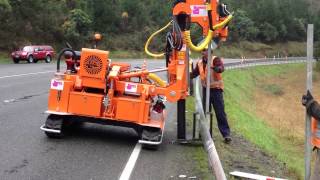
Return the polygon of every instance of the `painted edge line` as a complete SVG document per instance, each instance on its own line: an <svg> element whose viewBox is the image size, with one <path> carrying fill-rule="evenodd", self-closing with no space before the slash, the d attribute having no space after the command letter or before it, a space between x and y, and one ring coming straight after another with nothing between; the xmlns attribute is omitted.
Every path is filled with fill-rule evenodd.
<svg viewBox="0 0 320 180"><path fill-rule="evenodd" d="M141 151L142 147L143 146L139 143L137 143L134 148L128 160L126 165L119 178L119 180L129 180L132 172L135 166L137 160Z"/></svg>
<svg viewBox="0 0 320 180"><path fill-rule="evenodd" d="M256 180L286 180L288 179L284 179L272 177L266 176L255 174L248 173L244 172L236 171L231 172L229 173L234 176L246 178Z"/></svg>
<svg viewBox="0 0 320 180"><path fill-rule="evenodd" d="M29 73L21 74L12 75L4 76L0 76L0 79L2 79L14 77L19 77L24 76L35 75L39 74L52 73L56 71L44 71L42 72Z"/></svg>

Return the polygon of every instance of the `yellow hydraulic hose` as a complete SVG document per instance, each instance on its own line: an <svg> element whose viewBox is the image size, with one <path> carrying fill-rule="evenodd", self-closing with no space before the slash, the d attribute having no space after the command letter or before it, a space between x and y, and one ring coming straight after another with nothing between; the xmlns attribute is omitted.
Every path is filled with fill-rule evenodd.
<svg viewBox="0 0 320 180"><path fill-rule="evenodd" d="M161 79L160 77L153 73L150 73L148 76L148 78L152 80L157 83L160 87L166 87L166 82Z"/></svg>
<svg viewBox="0 0 320 180"><path fill-rule="evenodd" d="M147 41L145 45L145 50L146 54L148 54L150 56L157 58L163 57L164 55L164 53L157 54L153 53L151 53L148 49L149 45L151 42L151 41L153 38L155 36L170 26L173 21L171 20L167 25L162 28L151 35Z"/></svg>
<svg viewBox="0 0 320 180"><path fill-rule="evenodd" d="M212 39L214 34L212 30L209 30L208 34L204 41L198 46L194 45L191 40L191 37L190 30L184 32L184 37L185 41L190 49L194 51L201 51L205 49L208 45L209 43ZM220 23L213 26L213 30L215 30L220 29L224 27L230 22L233 17L233 16L231 13L225 20Z"/></svg>
<svg viewBox="0 0 320 180"><path fill-rule="evenodd" d="M212 39L213 35L213 31L211 30L209 30L208 34L203 42L198 46L197 46L193 44L191 39L190 30L186 31L184 31L184 37L185 41L190 49L194 51L201 51L205 49L208 45L209 43Z"/></svg>
<svg viewBox="0 0 320 180"><path fill-rule="evenodd" d="M225 20L220 23L213 26L213 31L211 29L210 31L209 29L208 34L204 41L198 46L194 45L191 40L191 35L190 30L186 31L184 31L184 39L190 49L194 51L198 51L198 52L203 50L207 47L209 43L212 39L214 34L214 31L220 29L224 27L230 22L233 17L233 16L231 13ZM172 21L170 21L167 25L162 28L151 35L147 41L145 45L145 52L150 56L157 58L163 57L164 55L164 53L156 54L155 53L151 53L148 49L149 45L154 37L155 36L167 28L171 25Z"/></svg>
<svg viewBox="0 0 320 180"><path fill-rule="evenodd" d="M228 24L226 23L229 23L233 17L233 14L232 14L228 15L228 16L225 20L220 23L213 26L213 30L215 30L223 28Z"/></svg>

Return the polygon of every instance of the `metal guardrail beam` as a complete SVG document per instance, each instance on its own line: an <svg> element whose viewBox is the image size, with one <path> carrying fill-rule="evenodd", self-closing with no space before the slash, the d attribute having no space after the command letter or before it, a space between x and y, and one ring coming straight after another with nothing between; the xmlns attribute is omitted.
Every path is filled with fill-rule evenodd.
<svg viewBox="0 0 320 180"><path fill-rule="evenodd" d="M226 69L233 69L250 67L254 66L269 65L281 64L298 63L303 63L307 62L307 58L305 57L289 57L285 58L270 58L252 59L238 59L239 61L240 62L226 63L225 64ZM316 61L315 58L314 61Z"/></svg>
<svg viewBox="0 0 320 180"><path fill-rule="evenodd" d="M197 78L196 81L195 92L196 106L196 110L199 114L200 116L200 132L202 141L206 151L207 151L208 155L208 159L210 167L215 176L217 180L226 180L226 176L225 174L221 163L214 143L211 137L209 130L207 126L206 119L204 112L202 103L200 95L200 85L199 78Z"/></svg>

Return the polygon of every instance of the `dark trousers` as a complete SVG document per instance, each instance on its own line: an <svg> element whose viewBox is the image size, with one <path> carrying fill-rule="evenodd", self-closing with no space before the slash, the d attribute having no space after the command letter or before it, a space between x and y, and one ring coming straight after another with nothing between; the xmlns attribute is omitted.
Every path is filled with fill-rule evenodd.
<svg viewBox="0 0 320 180"><path fill-rule="evenodd" d="M209 107L211 113L212 106L213 106L216 116L218 126L219 130L223 137L231 136L230 135L230 130L229 125L227 120L227 116L225 112L223 95L223 91L224 90L211 88L210 90L210 94ZM203 88L203 100L202 98L204 112L206 112L206 88Z"/></svg>

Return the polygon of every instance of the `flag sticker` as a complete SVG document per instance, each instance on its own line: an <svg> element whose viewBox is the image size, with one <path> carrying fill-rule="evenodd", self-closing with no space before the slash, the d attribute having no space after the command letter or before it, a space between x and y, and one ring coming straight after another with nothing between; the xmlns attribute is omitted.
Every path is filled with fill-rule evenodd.
<svg viewBox="0 0 320 180"><path fill-rule="evenodd" d="M192 12L191 16L194 17L200 17L209 15L207 13L206 5L191 5L190 7Z"/></svg>
<svg viewBox="0 0 320 180"><path fill-rule="evenodd" d="M64 86L64 81L56 80L57 79L52 79L51 82L51 89L58 90L63 90Z"/></svg>
<svg viewBox="0 0 320 180"><path fill-rule="evenodd" d="M125 83L125 92L136 93L137 91L137 86L138 88L137 84L131 83Z"/></svg>

